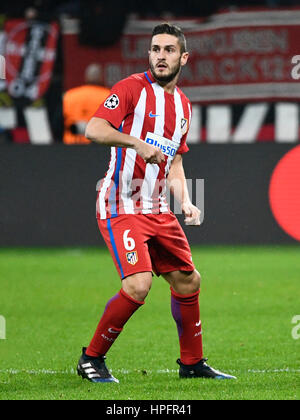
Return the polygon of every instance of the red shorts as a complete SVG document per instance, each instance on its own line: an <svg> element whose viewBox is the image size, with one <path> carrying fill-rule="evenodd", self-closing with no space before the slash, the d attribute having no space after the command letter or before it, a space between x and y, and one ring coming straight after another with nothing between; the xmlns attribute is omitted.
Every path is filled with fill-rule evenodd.
<svg viewBox="0 0 300 420"><path fill-rule="evenodd" d="M162 214L130 215L121 215L115 218L102 220L98 219L98 225L101 233L109 249L121 279L133 274L141 272L154 271L156 275L179 270L184 271L193 271L195 267L192 261L191 251L187 239L183 230L177 219L173 213L160 213Z"/></svg>

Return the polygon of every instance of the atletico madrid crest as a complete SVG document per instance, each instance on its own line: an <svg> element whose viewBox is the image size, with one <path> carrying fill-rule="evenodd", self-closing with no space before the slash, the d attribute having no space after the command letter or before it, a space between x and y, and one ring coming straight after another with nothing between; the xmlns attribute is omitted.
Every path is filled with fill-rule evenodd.
<svg viewBox="0 0 300 420"><path fill-rule="evenodd" d="M138 262L138 258L137 251L132 251L134 252L129 252L126 254L127 262L132 265L134 265Z"/></svg>
<svg viewBox="0 0 300 420"><path fill-rule="evenodd" d="M182 118L181 121L181 134L184 135L187 133L188 129L188 119L186 118Z"/></svg>

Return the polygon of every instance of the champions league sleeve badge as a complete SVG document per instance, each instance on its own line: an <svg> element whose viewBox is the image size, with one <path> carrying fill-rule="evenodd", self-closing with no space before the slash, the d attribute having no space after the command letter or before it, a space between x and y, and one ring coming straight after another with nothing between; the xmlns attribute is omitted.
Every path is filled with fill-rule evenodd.
<svg viewBox="0 0 300 420"><path fill-rule="evenodd" d="M118 96L116 94L112 94L109 98L108 97L103 106L109 109L116 109L119 105L119 101L120 103Z"/></svg>

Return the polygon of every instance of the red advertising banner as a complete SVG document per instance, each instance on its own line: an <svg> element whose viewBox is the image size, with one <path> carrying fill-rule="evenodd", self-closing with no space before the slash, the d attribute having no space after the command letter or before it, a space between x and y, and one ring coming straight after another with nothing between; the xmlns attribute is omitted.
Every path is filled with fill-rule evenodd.
<svg viewBox="0 0 300 420"><path fill-rule="evenodd" d="M300 95L300 83L292 78L292 58L300 53L300 9L285 10L270 10L225 12L214 15L206 22L199 19L174 21L185 31L190 57L188 63L183 69L179 85L184 89L191 100L210 103L246 100L298 99ZM68 89L82 81L83 70L90 61L97 61L103 64L105 83L109 86L132 73L143 71L148 65L147 52L149 48L151 29L160 22L149 20L138 20L129 22L119 43L109 48L92 48L78 44L76 26L70 30L70 26L66 31L64 39L65 54L65 88ZM76 69L73 68L76 61Z"/></svg>
<svg viewBox="0 0 300 420"><path fill-rule="evenodd" d="M229 11L216 14L205 21L200 19L171 20L182 28L186 36L190 55L188 63L182 70L179 85L193 103L193 120L188 140L190 143L207 142L213 143L270 141L285 142L298 142L300 137L299 114L300 90L300 8L274 10L270 9ZM104 48L96 48L79 44L77 21L66 21L64 29L64 86L65 90L84 83L84 69L93 61L102 64L105 85L109 87L121 79L133 73L141 72L148 68L148 51L153 27L162 22L157 20L132 20L127 23L123 36L116 45Z"/></svg>
<svg viewBox="0 0 300 420"><path fill-rule="evenodd" d="M54 22L49 24L42 22L28 22L21 19L7 20L4 28L4 32L6 37L5 44L6 76L6 89L10 96L14 98L26 98L32 101L37 100L45 94L49 86L51 79L56 56L56 48L59 31L58 24Z"/></svg>
<svg viewBox="0 0 300 420"><path fill-rule="evenodd" d="M62 91L53 86L53 77L57 55L57 50L60 29L57 22L29 21L22 19L8 19L4 24L3 29L0 33L0 50L5 66L3 76L0 81L0 143L4 142L40 144L50 144L55 141L57 116L60 100L57 96L57 90L61 98Z"/></svg>

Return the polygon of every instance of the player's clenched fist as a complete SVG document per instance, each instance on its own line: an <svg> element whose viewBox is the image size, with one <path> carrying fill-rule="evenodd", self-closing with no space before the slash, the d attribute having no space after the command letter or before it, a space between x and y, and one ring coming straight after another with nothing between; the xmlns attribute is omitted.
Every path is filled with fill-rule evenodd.
<svg viewBox="0 0 300 420"><path fill-rule="evenodd" d="M188 202L182 204L182 210L185 216L185 220L184 221L186 225L200 226L200 219L201 211L195 206L190 202Z"/></svg>
<svg viewBox="0 0 300 420"><path fill-rule="evenodd" d="M146 163L156 164L160 164L161 162L165 161L165 157L160 148L150 145L141 140L136 143L136 144L134 148L139 155L143 158Z"/></svg>

